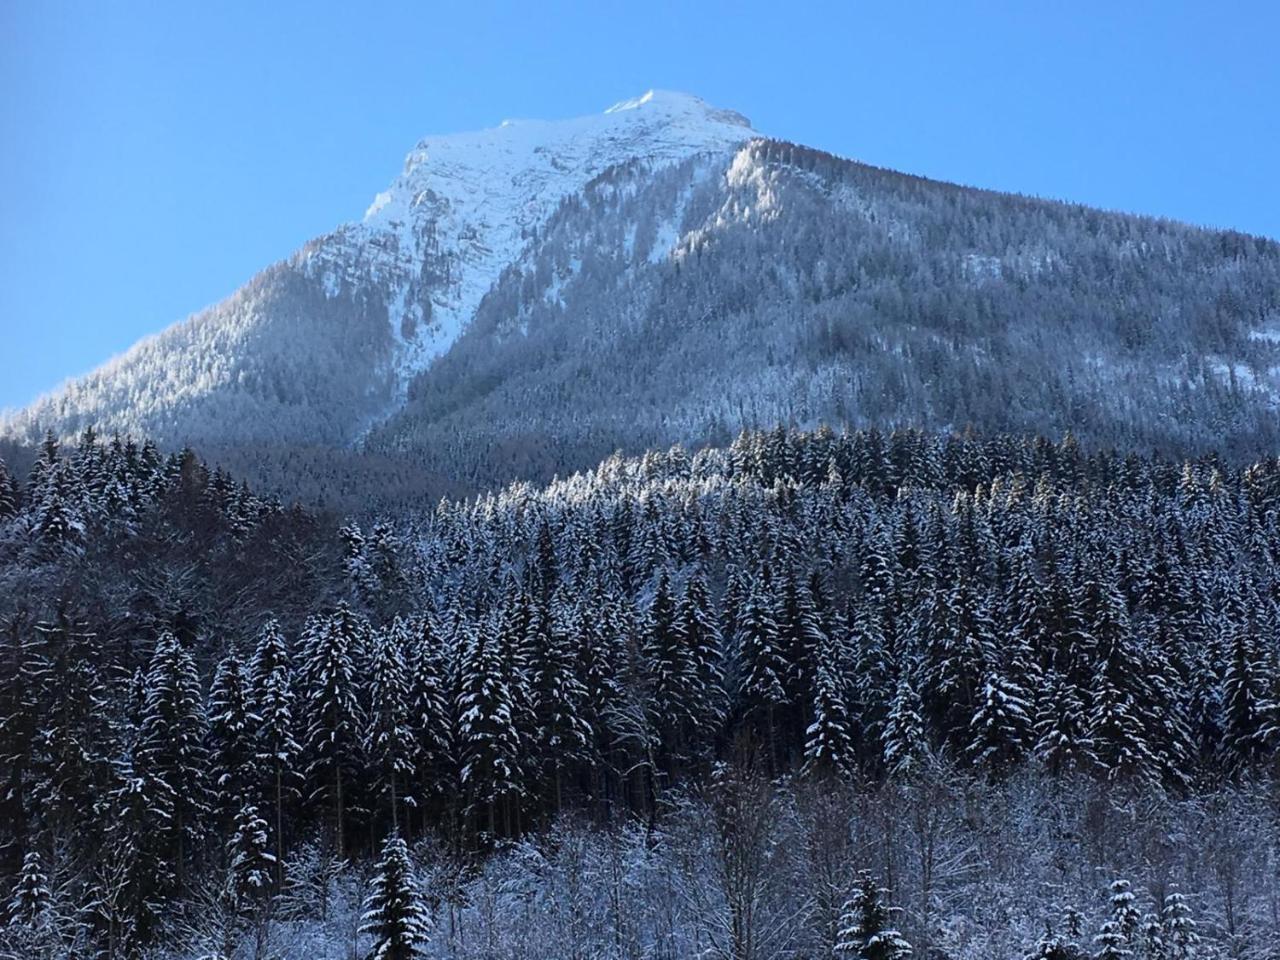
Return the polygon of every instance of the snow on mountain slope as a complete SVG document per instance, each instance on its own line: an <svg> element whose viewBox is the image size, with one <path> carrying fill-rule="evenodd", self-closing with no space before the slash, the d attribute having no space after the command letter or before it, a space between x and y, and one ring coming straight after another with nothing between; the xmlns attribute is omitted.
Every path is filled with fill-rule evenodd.
<svg viewBox="0 0 1280 960"><path fill-rule="evenodd" d="M640 97L615 104L602 114L563 121L510 120L491 130L423 139L408 156L403 174L371 204L362 222L343 228L309 254L307 263L330 291L371 278L388 284L389 319L395 334L395 370L400 387L455 341L505 266L513 262L563 200L584 188L593 177L618 164L640 162L657 168L701 152L726 150L754 135L748 120L737 113L713 108L694 96L651 90ZM356 249L376 256L352 255Z"/></svg>
<svg viewBox="0 0 1280 960"><path fill-rule="evenodd" d="M150 338L86 376L73 381L0 423L0 433L31 440L48 427L69 435L88 425L152 436L163 442L349 443L402 404L409 379L450 347L467 325L484 295L560 204L612 166L638 164L654 170L701 153L724 153L756 135L745 118L685 94L651 91L597 115L562 121L513 121L479 132L425 138L410 151L402 175L373 201L363 219L313 241L289 259L266 270L226 300Z"/></svg>

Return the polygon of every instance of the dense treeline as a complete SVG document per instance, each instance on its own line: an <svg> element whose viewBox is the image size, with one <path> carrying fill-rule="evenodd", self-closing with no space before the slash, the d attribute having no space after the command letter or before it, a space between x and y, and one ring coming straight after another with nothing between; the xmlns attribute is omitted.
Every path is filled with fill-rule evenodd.
<svg viewBox="0 0 1280 960"><path fill-rule="evenodd" d="M485 924L482 885L507 868L538 877L522 856L559 864L574 845L625 844L628 823L648 838L630 853L681 886L680 914L658 922L658 902L626 905L647 917L586 956L691 955L810 957L835 945L840 907L864 867L907 909L894 920L911 940L973 958L1081 933L1107 912L1090 899L1122 873L1141 881L1158 928L1174 883L1213 902L1203 935L1238 956L1263 957L1280 889L1264 877L1276 849L1269 786L1280 728L1280 648L1277 639L1280 461L1239 468L1211 457L1181 464L1034 438L777 431L744 435L727 448L610 459L588 474L440 506L403 524L326 531L312 516L260 499L192 456L89 437L67 454L48 441L24 483L0 472L3 662L0 710L5 870L16 887L14 917L33 915L32 901L59 903L54 941L117 956L222 937L224 952L264 950L285 924L330 924L329 901L363 876L343 863L383 853L375 891L414 873L428 886L441 956L518 956L465 938ZM1045 885L994 912L981 884L1016 882L1021 871ZM817 817L838 864L801 863L800 838ZM719 863L759 872L748 907ZM1167 849L1175 835L1203 853L1199 863L1182 862ZM744 942L738 923L750 905L763 923ZM1123 927L1115 949L1137 948L1137 928ZM723 919L735 946L713 940ZM600 907L585 891L574 910ZM661 886L627 886L640 899ZM1065 905L1082 914L1063 927Z"/></svg>

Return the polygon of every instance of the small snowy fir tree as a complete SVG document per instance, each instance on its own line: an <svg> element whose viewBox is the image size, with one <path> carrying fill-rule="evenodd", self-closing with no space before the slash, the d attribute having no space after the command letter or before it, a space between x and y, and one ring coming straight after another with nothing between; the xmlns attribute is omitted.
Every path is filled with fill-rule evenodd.
<svg viewBox="0 0 1280 960"><path fill-rule="evenodd" d="M236 816L234 833L228 844L229 860L228 895L237 912L250 913L263 903L270 889L277 859L268 849L268 827L253 804L245 804Z"/></svg>
<svg viewBox="0 0 1280 960"><path fill-rule="evenodd" d="M920 698L905 670L899 678L896 693L891 704L885 728L883 758L886 770L892 776L902 779L908 779L920 772L928 756L929 749L925 731Z"/></svg>
<svg viewBox="0 0 1280 960"><path fill-rule="evenodd" d="M1065 938L1047 930L1031 953L1027 954L1025 960L1084 960L1083 955L1077 946L1071 943Z"/></svg>
<svg viewBox="0 0 1280 960"><path fill-rule="evenodd" d="M1170 960L1194 960L1199 954L1200 937L1197 932L1197 923L1191 916L1191 911L1185 896L1176 890L1165 896L1161 917L1162 937L1166 957Z"/></svg>
<svg viewBox="0 0 1280 960"><path fill-rule="evenodd" d="M50 912L52 897L40 855L37 851L31 850L25 856L23 865L8 905L9 919L11 924L37 928L47 925Z"/></svg>
<svg viewBox="0 0 1280 960"><path fill-rule="evenodd" d="M360 930L373 937L372 960L409 960L422 955L422 950L429 939L431 921L415 881L406 845L398 834L391 834L384 843L371 893L366 900Z"/></svg>
<svg viewBox="0 0 1280 960"><path fill-rule="evenodd" d="M835 949L837 956L860 960L898 960L912 956L912 947L890 923L892 914L897 911L883 902L886 890L878 886L868 871L861 871L854 895L845 905L840 922Z"/></svg>
<svg viewBox="0 0 1280 960"><path fill-rule="evenodd" d="M1116 879L1110 886L1110 902L1111 916L1104 924L1094 942L1099 946L1098 960L1119 960L1133 955L1133 947L1136 943L1141 925L1141 916L1135 904L1135 899L1128 880Z"/></svg>

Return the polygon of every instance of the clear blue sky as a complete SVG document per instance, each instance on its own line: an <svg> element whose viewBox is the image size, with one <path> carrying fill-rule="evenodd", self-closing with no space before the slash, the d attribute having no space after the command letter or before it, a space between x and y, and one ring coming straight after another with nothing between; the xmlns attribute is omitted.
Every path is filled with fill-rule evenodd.
<svg viewBox="0 0 1280 960"><path fill-rule="evenodd" d="M83 2L0 0L0 407L20 404L231 291L265 265L362 211L422 134L491 126L505 117L563 117L592 112L652 87L684 90L747 114L763 132L893 168L970 184L1080 201L1280 237L1280 4L1273 2L893 2L578 3L284 2Z"/></svg>

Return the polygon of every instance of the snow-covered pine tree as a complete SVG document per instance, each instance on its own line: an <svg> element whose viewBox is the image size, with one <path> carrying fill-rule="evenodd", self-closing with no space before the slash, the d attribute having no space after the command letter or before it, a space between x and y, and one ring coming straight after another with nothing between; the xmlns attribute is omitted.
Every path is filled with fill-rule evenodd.
<svg viewBox="0 0 1280 960"><path fill-rule="evenodd" d="M805 770L822 775L835 775L847 778L855 770L857 763L853 724L847 700L847 685L848 665L840 662L838 654L841 647L828 639L815 652L817 662L812 703L812 721L806 730L804 750Z"/></svg>
<svg viewBox="0 0 1280 960"><path fill-rule="evenodd" d="M538 728L538 741L543 763L543 775L551 780L551 808L557 812L562 808L564 772L589 759L589 745L594 744L594 732L586 721L585 690L576 672L577 661L571 637L573 607L566 588L562 585L552 593L549 617L536 623L538 631L531 644L536 653L533 668L532 684Z"/></svg>
<svg viewBox="0 0 1280 960"><path fill-rule="evenodd" d="M1092 682L1093 704L1089 722L1089 735L1102 768L1110 779L1143 782L1158 780L1160 764L1150 746L1148 718L1157 707L1148 690L1146 665L1139 659L1123 599L1105 573L1100 570L1089 582L1086 589L1097 659Z"/></svg>
<svg viewBox="0 0 1280 960"><path fill-rule="evenodd" d="M301 751L295 732L295 698L287 647L277 622L273 619L267 621L260 630L254 654L249 667L250 703L256 726L254 733L255 760L263 766L259 772L258 787L262 795L268 798L273 818L274 842L277 858L277 885L282 880L280 862L286 849L284 823L287 792L291 795L300 772L297 767Z"/></svg>
<svg viewBox="0 0 1280 960"><path fill-rule="evenodd" d="M514 722L512 698L500 652L496 648L496 631L493 623L481 623L479 628L465 622L459 624L460 637L456 641L462 659L459 674L457 704L459 749L461 762L461 782L473 810L487 810L487 834L497 836L497 806L521 792L520 769L520 738Z"/></svg>
<svg viewBox="0 0 1280 960"><path fill-rule="evenodd" d="M768 580L762 578L753 583L738 614L736 643L740 669L740 703L744 713L753 717L764 733L772 762L776 762L777 752L776 710L786 703L785 679L788 665L780 648L777 624Z"/></svg>
<svg viewBox="0 0 1280 960"><path fill-rule="evenodd" d="M706 578L698 569L687 578L675 612L675 628L681 645L692 662L691 676L693 691L690 706L693 738L697 743L705 740L723 716L725 708L725 697L722 646Z"/></svg>
<svg viewBox="0 0 1280 960"><path fill-rule="evenodd" d="M1225 762L1234 769L1249 765L1258 755L1263 742L1260 735L1266 684L1263 675L1263 668L1254 633L1256 626L1254 611L1261 608L1261 601L1249 584L1236 581L1227 585L1225 607L1218 619L1218 632L1227 634L1219 642L1226 659L1222 682L1223 727L1223 746L1228 753Z"/></svg>
<svg viewBox="0 0 1280 960"><path fill-rule="evenodd" d="M869 871L861 871L853 894L843 909L834 950L837 956L858 960L898 960L912 956L912 946L892 925L891 920L895 909L883 902L888 891L878 885Z"/></svg>
<svg viewBox="0 0 1280 960"><path fill-rule="evenodd" d="M1088 771L1098 762L1088 733L1088 719L1080 692L1071 678L1052 669L1045 673L1035 701L1035 719L1031 755L1053 775L1074 771Z"/></svg>
<svg viewBox="0 0 1280 960"><path fill-rule="evenodd" d="M991 667L988 672L980 692L976 711L971 722L971 739L965 751L971 760L996 772L1002 772L1021 759L1030 743L1032 734L1031 705L1028 701L1026 692L1006 675L999 667Z"/></svg>
<svg viewBox="0 0 1280 960"><path fill-rule="evenodd" d="M358 765L363 721L358 695L356 667L364 647L367 624L342 603L332 614L311 618L304 631L301 670L307 722L306 732L307 775L317 794L325 797L331 816L335 849L339 857L345 856L345 824L349 785Z"/></svg>
<svg viewBox="0 0 1280 960"><path fill-rule="evenodd" d="M409 679L403 654L408 644L407 626L398 617L387 629L374 631L371 644L372 653L368 676L368 723L366 737L366 749L379 790L388 798L392 829L398 831L400 823L399 802L414 773L413 760L414 749L409 700Z"/></svg>
<svg viewBox="0 0 1280 960"><path fill-rule="evenodd" d="M237 812L227 849L228 863L228 880L227 895L235 911L241 914L251 914L261 908L269 894L273 883L273 874L277 867L277 857L270 851L267 825L260 815L255 805L247 803Z"/></svg>
<svg viewBox="0 0 1280 960"><path fill-rule="evenodd" d="M38 546L44 556L52 558L66 552L78 552L82 546L86 530L81 507L83 493L68 461L59 459L50 467L39 488L39 498L35 503L34 531Z"/></svg>
<svg viewBox="0 0 1280 960"><path fill-rule="evenodd" d="M52 895L40 853L33 849L25 854L20 872L8 902L9 923L32 927L43 926L50 921L49 915L52 905Z"/></svg>
<svg viewBox="0 0 1280 960"><path fill-rule="evenodd" d="M365 902L359 931L370 935L373 942L369 960L411 960L422 955L430 937L432 922L416 880L406 845L398 834L393 833L385 840L370 893Z"/></svg>
<svg viewBox="0 0 1280 960"><path fill-rule="evenodd" d="M234 651L222 659L217 666L209 695L209 742L214 798L223 823L229 824L244 805L256 797L256 752L255 733L260 722L251 705L249 685L244 665Z"/></svg>
<svg viewBox="0 0 1280 960"><path fill-rule="evenodd" d="M1162 906L1161 917L1162 936L1167 960L1194 960L1201 956L1200 949L1201 939L1197 930L1198 925L1191 915L1191 910L1185 895L1175 890L1166 895Z"/></svg>
<svg viewBox="0 0 1280 960"><path fill-rule="evenodd" d="M0 523L17 515L20 501L20 489L15 479L9 471L3 459L0 457Z"/></svg>
<svg viewBox="0 0 1280 960"><path fill-rule="evenodd" d="M163 833L179 886L184 883L189 858L195 855L207 827L206 819L209 809L207 735L208 724L199 676L194 658L173 633L167 631L159 636L146 677L145 701L134 762L141 776L163 790L171 817Z"/></svg>
<svg viewBox="0 0 1280 960"><path fill-rule="evenodd" d="M677 628L676 605L668 570L662 567L658 572L653 594L645 618L642 654L651 678L652 691L651 710L653 724L660 734L662 754L661 763L668 776L672 774L682 751L685 732L691 723L696 687L695 663Z"/></svg>
<svg viewBox="0 0 1280 960"><path fill-rule="evenodd" d="M443 662L443 637L434 613L425 612L408 626L409 641L406 651L408 678L408 721L415 779L413 793L414 804L419 807L441 795L450 793L450 783L455 772L451 767L451 712L446 699L446 669Z"/></svg>
<svg viewBox="0 0 1280 960"><path fill-rule="evenodd" d="M923 716L923 708L919 696L907 670L903 669L900 673L885 725L883 740L883 765L889 776L905 780L914 777L921 771L929 756L929 746Z"/></svg>
<svg viewBox="0 0 1280 960"><path fill-rule="evenodd" d="M947 613L939 644L931 648L930 689L936 700L943 737L961 751L965 750L970 742L972 720L978 708L990 666L995 660L996 638L987 603L970 577L957 578L946 604Z"/></svg>

